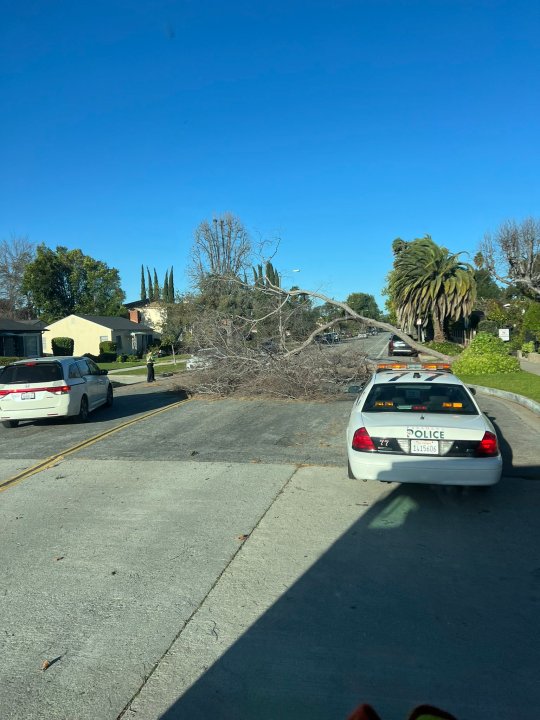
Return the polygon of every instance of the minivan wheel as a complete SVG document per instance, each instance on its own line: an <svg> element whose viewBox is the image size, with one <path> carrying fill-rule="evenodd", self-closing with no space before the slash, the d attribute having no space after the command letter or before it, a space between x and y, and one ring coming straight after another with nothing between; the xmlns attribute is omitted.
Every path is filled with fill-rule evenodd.
<svg viewBox="0 0 540 720"><path fill-rule="evenodd" d="M83 423L87 421L89 416L88 401L87 396L82 396L81 403L79 413L77 417L78 421Z"/></svg>
<svg viewBox="0 0 540 720"><path fill-rule="evenodd" d="M107 395L106 404L105 402L106 407L111 407L113 404L113 389L111 385L110 384L107 391Z"/></svg>
<svg viewBox="0 0 540 720"><path fill-rule="evenodd" d="M7 421L3 421L2 424L5 428L14 428L18 427L20 421L16 420L9 420Z"/></svg>

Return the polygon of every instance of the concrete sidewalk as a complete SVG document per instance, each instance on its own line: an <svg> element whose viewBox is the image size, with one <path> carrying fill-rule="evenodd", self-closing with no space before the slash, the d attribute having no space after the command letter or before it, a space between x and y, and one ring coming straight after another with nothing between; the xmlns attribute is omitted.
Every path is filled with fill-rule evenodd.
<svg viewBox="0 0 540 720"><path fill-rule="evenodd" d="M520 359L520 366L523 371L538 375L540 375L540 363L534 362L529 361L525 359Z"/></svg>

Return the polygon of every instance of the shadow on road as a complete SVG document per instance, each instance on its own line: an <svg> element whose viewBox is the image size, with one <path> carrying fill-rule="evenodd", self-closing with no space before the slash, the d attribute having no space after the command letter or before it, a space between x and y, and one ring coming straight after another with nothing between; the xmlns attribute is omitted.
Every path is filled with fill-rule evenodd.
<svg viewBox="0 0 540 720"><path fill-rule="evenodd" d="M507 440L500 426L493 415L488 415L489 418L496 430L499 441L499 446L503 461L503 477L510 478L521 478L531 480L540 480L540 464L532 465L520 465L514 463L514 453L510 444Z"/></svg>
<svg viewBox="0 0 540 720"><path fill-rule="evenodd" d="M162 720L309 720L343 720L360 702L372 702L383 718L405 718L412 707L426 701L445 708L462 720L537 719L540 702L540 647L538 643L540 590L540 539L538 524L536 485L511 479L485 490L403 485L368 510L295 584L288 589L198 681L161 716ZM214 619L219 630L220 617Z"/></svg>

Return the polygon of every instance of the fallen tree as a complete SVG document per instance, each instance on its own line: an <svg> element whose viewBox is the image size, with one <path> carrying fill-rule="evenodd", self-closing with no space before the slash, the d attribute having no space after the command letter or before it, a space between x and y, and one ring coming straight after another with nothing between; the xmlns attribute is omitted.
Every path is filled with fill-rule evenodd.
<svg viewBox="0 0 540 720"><path fill-rule="evenodd" d="M328 348L314 342L317 336L341 323L350 321L379 328L397 335L419 352L423 352L447 362L451 357L425 347L393 325L358 314L347 303L333 300L318 292L301 289L284 290L266 278L265 288L257 287L256 291L273 298L271 309L259 316L232 315L215 310L202 309L196 316L191 327L191 349L199 359L199 368L184 374L177 388L190 394L308 399L319 399L339 396L350 385L363 384L373 371L374 365L365 354L352 347ZM317 324L307 337L295 342L286 337L286 328L294 313L303 311L290 298L307 297L319 299L340 309L340 315L321 326ZM274 334L260 339L258 329L266 329L274 318ZM240 283L246 289L253 287L244 283Z"/></svg>

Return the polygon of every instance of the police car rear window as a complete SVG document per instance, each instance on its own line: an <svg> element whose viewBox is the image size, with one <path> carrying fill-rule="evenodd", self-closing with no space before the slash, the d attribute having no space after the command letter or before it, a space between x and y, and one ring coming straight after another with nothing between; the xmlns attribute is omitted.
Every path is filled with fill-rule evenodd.
<svg viewBox="0 0 540 720"><path fill-rule="evenodd" d="M470 397L463 387L456 385L451 385L427 383L401 383L391 384L381 383L373 386L363 406L363 412L424 412L442 414L478 415L478 412Z"/></svg>
<svg viewBox="0 0 540 720"><path fill-rule="evenodd" d="M0 384L41 383L55 381L63 379L62 368L57 362L47 363L23 364L6 366L0 374Z"/></svg>

